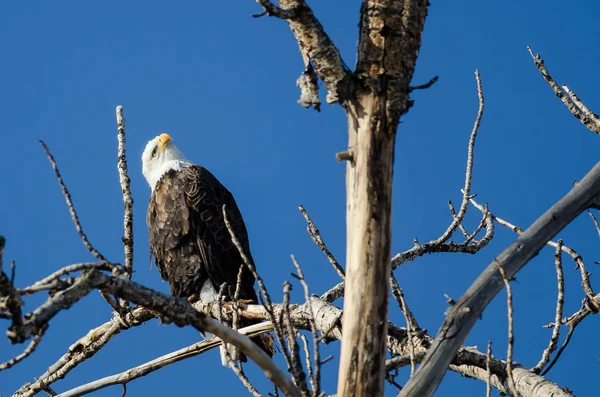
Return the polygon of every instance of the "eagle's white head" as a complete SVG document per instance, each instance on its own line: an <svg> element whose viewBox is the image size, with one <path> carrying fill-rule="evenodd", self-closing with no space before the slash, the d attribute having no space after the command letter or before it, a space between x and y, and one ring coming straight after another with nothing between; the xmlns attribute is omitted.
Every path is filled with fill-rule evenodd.
<svg viewBox="0 0 600 397"><path fill-rule="evenodd" d="M170 135L163 133L148 142L142 156L142 173L153 191L157 183L165 173L171 170L180 170L188 166L192 165L185 157L181 151L172 143L172 139Z"/></svg>

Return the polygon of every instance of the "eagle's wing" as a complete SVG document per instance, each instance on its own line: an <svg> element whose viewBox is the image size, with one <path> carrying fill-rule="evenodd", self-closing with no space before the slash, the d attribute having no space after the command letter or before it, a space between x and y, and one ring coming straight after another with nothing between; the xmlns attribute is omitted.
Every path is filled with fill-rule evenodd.
<svg viewBox="0 0 600 397"><path fill-rule="evenodd" d="M204 265L204 268L218 291L222 283L227 283L228 287L227 297L232 299L235 289L239 270L244 262L233 242L224 221L222 209L225 204L227 217L231 225L232 229L249 261L253 264L252 258L249 247L248 234L240 211L233 196L217 179L214 175L201 166L191 166L183 169L182 176L186 178L184 185L186 201L189 211L189 234L194 236L199 255ZM240 292L240 299L246 299L257 300L254 288L254 278L248 269L244 266Z"/></svg>
<svg viewBox="0 0 600 397"><path fill-rule="evenodd" d="M181 172L173 171L168 172L157 185L150 199L147 215L147 222L149 229L150 248L162 278L170 283L172 294L178 296L188 296L200 291L203 281L207 276L203 262L198 254L194 237L191 233L191 212L185 200L185 187Z"/></svg>

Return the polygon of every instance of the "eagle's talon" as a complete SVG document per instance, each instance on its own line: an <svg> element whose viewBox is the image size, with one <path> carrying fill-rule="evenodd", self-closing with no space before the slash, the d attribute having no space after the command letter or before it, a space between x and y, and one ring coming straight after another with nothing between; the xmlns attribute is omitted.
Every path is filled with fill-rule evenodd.
<svg viewBox="0 0 600 397"><path fill-rule="evenodd" d="M188 302L192 304L200 300L200 297L198 293L194 293L187 298Z"/></svg>
<svg viewBox="0 0 600 397"><path fill-rule="evenodd" d="M242 304L240 305L242 308L246 308L246 306L251 304L255 304L255 302L253 300L249 299L240 299L238 302Z"/></svg>

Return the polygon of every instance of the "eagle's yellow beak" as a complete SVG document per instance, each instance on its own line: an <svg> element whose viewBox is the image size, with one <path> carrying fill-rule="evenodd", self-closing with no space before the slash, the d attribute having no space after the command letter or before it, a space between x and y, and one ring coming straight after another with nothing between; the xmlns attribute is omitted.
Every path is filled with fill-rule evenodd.
<svg viewBox="0 0 600 397"><path fill-rule="evenodd" d="M158 142L159 148L162 150L167 147L170 143L172 139L171 136L166 133L162 133L159 137Z"/></svg>

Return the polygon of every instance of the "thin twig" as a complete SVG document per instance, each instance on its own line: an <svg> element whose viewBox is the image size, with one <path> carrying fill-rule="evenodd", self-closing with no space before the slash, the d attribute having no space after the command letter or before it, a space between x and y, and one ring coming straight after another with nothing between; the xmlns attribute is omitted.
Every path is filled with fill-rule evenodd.
<svg viewBox="0 0 600 397"><path fill-rule="evenodd" d="M245 265L251 272L253 276L259 285L259 289L265 301L265 308L269 315L269 319L273 324L276 337L279 343L289 369L292 367L292 360L289 352L286 347L283 329L282 322L277 320L273 307L273 303L263 280L258 273L253 263L249 259L233 230L227 215L226 205L223 205L222 210L225 224L234 245L238 251Z"/></svg>
<svg viewBox="0 0 600 397"><path fill-rule="evenodd" d="M40 142L51 164L58 182L60 186L76 229L84 245L92 255L93 255L100 261L107 262L106 258L93 247L83 230L69 192L62 178L55 160L46 144L41 139Z"/></svg>
<svg viewBox="0 0 600 397"><path fill-rule="evenodd" d="M22 295L26 295L47 289L55 281L61 277L70 273L88 270L106 270L120 273L123 269L122 265L107 262L97 263L79 263L67 266L62 268L48 276L36 282L32 285L19 290Z"/></svg>
<svg viewBox="0 0 600 397"><path fill-rule="evenodd" d="M299 206L299 210L304 217L308 224L307 229L308 233L312 240L321 250L325 255L335 270L343 281L345 278L345 271L327 247L319 231L303 206Z"/></svg>
<svg viewBox="0 0 600 397"><path fill-rule="evenodd" d="M91 330L85 335L72 344L68 351L53 364L48 369L45 373L38 377L33 383L29 383L21 387L15 394L15 396L32 396L45 389L51 384L63 378L71 371L84 361L90 358L104 347L111 339L122 331L140 325L150 319L155 317L154 313L145 308L137 307L128 313L124 321L121 317L115 315L111 320Z"/></svg>
<svg viewBox="0 0 600 397"><path fill-rule="evenodd" d="M489 210L487 203L485 204L483 215L482 213L482 218L479 224L475 230L471 233L465 241L465 243L474 242L474 244L480 245L483 239L488 238L487 231L488 225L492 225L492 232L493 230L493 221L491 216ZM486 234L482 240L477 240L475 238L478 234L483 228L486 228Z"/></svg>
<svg viewBox="0 0 600 397"><path fill-rule="evenodd" d="M225 353L228 358L229 366L238 378L250 393L255 397L264 397L254 386L250 381L243 371L242 368L237 366L232 359L227 349L225 349Z"/></svg>
<svg viewBox="0 0 600 397"><path fill-rule="evenodd" d="M413 86L409 87L409 92L415 91L416 90L422 90L430 88L434 83L438 81L439 77L440 76L434 76L434 77L430 79L427 83L421 85Z"/></svg>
<svg viewBox="0 0 600 397"><path fill-rule="evenodd" d="M223 341L222 352L226 364L234 373L250 393L255 397L264 397L252 384L245 374L241 366L236 365L239 361L239 353L236 348ZM239 297L239 288L241 284L241 275L243 272L243 265L238 272L238 279L236 285L236 290L234 294L234 307L233 316L235 324L232 328L237 331L237 300ZM219 321L223 322L222 316L223 312L223 299L225 296L225 292L228 287L226 283L223 283L220 288L218 300L219 308Z"/></svg>
<svg viewBox="0 0 600 397"><path fill-rule="evenodd" d="M578 317L574 322L569 325L569 330L565 339L551 362L546 368L546 369L541 372L540 376L545 376L554 366L568 345L576 328L583 319L585 317Z"/></svg>
<svg viewBox="0 0 600 397"><path fill-rule="evenodd" d="M394 297L397 301L404 316L407 324L407 338L409 345L409 353L411 361L411 370L410 374L411 378L414 374L415 368L415 348L413 338L413 331L419 328L418 323L417 325L416 320L406 304L403 293L399 286L395 277L392 272L390 279L390 284L392 289L392 293Z"/></svg>
<svg viewBox="0 0 600 397"><path fill-rule="evenodd" d="M464 219L469 203L472 178L472 174L474 154L474 148L477 135L484 111L485 104L479 70L475 70L475 74L477 86L477 91L479 102L478 112L469 139L467 161L465 176L465 184L462 190L463 193L463 197L460 208L447 230L435 241L439 244L446 242L452 235Z"/></svg>
<svg viewBox="0 0 600 397"><path fill-rule="evenodd" d="M600 225L597 219L591 211L592 210L587 210L587 211L591 218L595 226L597 232L600 238Z"/></svg>
<svg viewBox="0 0 600 397"><path fill-rule="evenodd" d="M446 242L440 243L438 239L421 244L415 239L413 247L401 253L396 254L392 259L391 264L392 270L405 263L413 260L425 254L434 253L446 253L446 252L475 254L488 245L494 235L494 224L492 216L487 207L480 206L476 206L482 213L483 218L477 230L468 239L461 243ZM338 298L341 291L338 288L339 285L331 289L323 295L323 298L327 297L327 299ZM479 240L471 243L475 234L484 227L486 228L485 235Z"/></svg>
<svg viewBox="0 0 600 397"><path fill-rule="evenodd" d="M453 218L454 219L458 218L457 217L454 206L451 200L449 200L448 203L449 209ZM459 229L465 238L469 239L470 237L470 235L466 230L462 224L463 223L459 223L458 226Z"/></svg>
<svg viewBox="0 0 600 397"><path fill-rule="evenodd" d="M172 364L201 354L222 344L222 341L216 337L212 337L154 359L150 361L117 374L102 378L77 387L61 394L60 397L73 397L80 396L114 385L121 384L125 384ZM264 322L240 329L238 332L248 336L255 336L272 330L272 324Z"/></svg>
<svg viewBox="0 0 600 397"><path fill-rule="evenodd" d="M49 325L47 324L41 327L39 331L21 354L18 355L6 362L0 364L0 371L8 369L26 358L33 353L41 341Z"/></svg>
<svg viewBox="0 0 600 397"><path fill-rule="evenodd" d="M301 334L300 337L303 343L303 348L305 355L305 361L309 380L313 392L312 395L317 396L319 395L314 392L317 388L311 360L311 355L308 340L304 334ZM320 365L318 361L315 361L316 365Z"/></svg>
<svg viewBox="0 0 600 397"><path fill-rule="evenodd" d="M514 342L513 319L512 289L508 280L505 272L499 262L495 262L501 275L507 291L507 306L508 328L508 342L506 364L506 370L510 392L514 397L518 397L519 395L516 389L512 371L513 363L512 359Z"/></svg>
<svg viewBox="0 0 600 397"><path fill-rule="evenodd" d="M240 266L237 276L236 285L233 297L233 302L232 325L232 329L237 330L239 323L239 300L240 292L242 287L242 283L244 271L244 266ZM237 356L237 349L233 351ZM235 357L236 359L239 357Z"/></svg>
<svg viewBox="0 0 600 397"><path fill-rule="evenodd" d="M305 300L308 306L309 317L313 346L314 372L314 382L311 379L311 383L313 383L313 396L318 397L320 394L320 354L319 343L320 339L318 333L314 314L310 300L310 295L308 283L306 281L300 265L293 254L291 257L294 265L297 271L298 278L302 285L304 290ZM310 361L308 357L306 361Z"/></svg>
<svg viewBox="0 0 600 397"><path fill-rule="evenodd" d="M292 366L290 369L294 379L295 383L299 388L303 396L308 397L308 388L306 382L306 375L302 367L300 356L299 346L296 339L297 335L297 332L291 320L290 305L290 292L292 288L291 284L286 281L283 287L283 312L288 340L288 345L291 352L292 362Z"/></svg>
<svg viewBox="0 0 600 397"><path fill-rule="evenodd" d="M560 333L561 320L563 315L564 297L564 281L562 263L562 256L563 240L558 240L555 255L555 264L557 276L557 286L558 290L555 316L555 320L549 344L544 351L540 360L532 370L534 373L539 374L547 363L548 363L551 355L556 349Z"/></svg>
<svg viewBox="0 0 600 397"><path fill-rule="evenodd" d="M127 275L130 280L133 272L134 251L133 248L134 243L133 230L133 207L134 201L131 194L130 183L130 179L128 175L126 152L126 145L125 122L122 106L117 106L116 110L118 149L118 163L119 179L121 187L123 200L125 208L124 211L124 235L122 239L124 246L125 266L127 270Z"/></svg>
<svg viewBox="0 0 600 397"><path fill-rule="evenodd" d="M486 359L487 380L486 383L486 397L491 397L491 382L492 374L490 365L492 357L492 343L491 339L488 343Z"/></svg>
<svg viewBox="0 0 600 397"><path fill-rule="evenodd" d="M571 91L567 85L562 85L562 89L564 90L571 100L579 109L586 116L592 120L596 125L600 126L600 117L589 109L579 98L573 91Z"/></svg>
<svg viewBox="0 0 600 397"><path fill-rule="evenodd" d="M158 312L180 327L190 325L197 330L211 333L228 343L234 344L240 351L257 364L271 381L276 383L289 396L300 396L299 390L285 374L266 353L246 336L235 331L215 319L197 311L187 300L171 296L145 288L139 284L120 277L109 276L97 271L92 271L86 274L89 278L89 285L100 287L107 292L134 303Z"/></svg>
<svg viewBox="0 0 600 397"><path fill-rule="evenodd" d="M578 119L583 124L591 131L600 134L600 119L593 113L569 90L567 86L560 87L551 76L539 54L534 54L530 46L526 46L534 61L536 67L548 84L574 117Z"/></svg>
<svg viewBox="0 0 600 397"><path fill-rule="evenodd" d="M571 248L563 245L561 250L571 257L580 271L582 282L582 287L586 296L590 301L593 306L597 304L594 298L596 295L591 285L589 278L590 275L583 260L581 255L578 252ZM507 227L515 233L519 235L523 233L523 229L518 226L514 225L507 221L494 215L491 215L493 220L497 222L501 225ZM471 197L470 201L472 205L481 210L484 208ZM551 247L556 248L558 244L553 241L547 241L546 244ZM598 307L594 307L594 310L599 311L600 309L600 304Z"/></svg>
<svg viewBox="0 0 600 397"><path fill-rule="evenodd" d="M390 371L405 366L410 365L412 361L416 362L420 362L424 357L426 352L424 351L416 352L412 359L409 354L403 355L389 359L385 363L386 371Z"/></svg>

